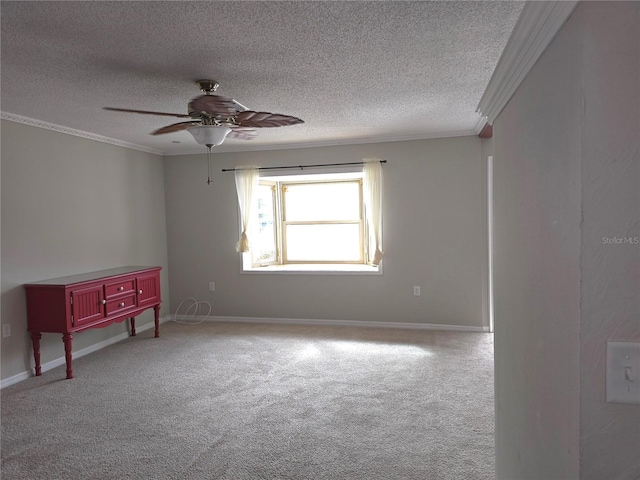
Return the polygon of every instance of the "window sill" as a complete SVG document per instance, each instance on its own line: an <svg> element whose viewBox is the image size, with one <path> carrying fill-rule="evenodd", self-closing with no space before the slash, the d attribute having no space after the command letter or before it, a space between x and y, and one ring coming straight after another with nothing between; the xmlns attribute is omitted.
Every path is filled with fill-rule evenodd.
<svg viewBox="0 0 640 480"><path fill-rule="evenodd" d="M257 274L301 274L320 275L324 274L335 275L382 275L382 266L376 267L367 265L353 264L291 264L289 265L273 265L261 267L256 267L244 268L242 273Z"/></svg>

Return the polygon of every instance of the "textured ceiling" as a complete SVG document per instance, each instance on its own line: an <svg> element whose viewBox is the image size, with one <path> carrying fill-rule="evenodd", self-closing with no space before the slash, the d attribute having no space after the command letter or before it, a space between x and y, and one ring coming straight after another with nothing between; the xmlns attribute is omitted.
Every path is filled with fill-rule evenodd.
<svg viewBox="0 0 640 480"><path fill-rule="evenodd" d="M103 106L185 113L189 99L200 94L194 80L212 78L221 83L217 93L234 98L249 109L294 115L306 121L301 125L260 130L254 140L228 139L219 149L271 148L281 145L330 144L472 134L480 118L476 108L524 3L507 1L476 2L472 1L418 2L390 1L361 2L191 1L92 2L1 1L1 111L142 146L168 154L198 152L202 150L186 131L154 137L149 132L180 119L103 111Z"/></svg>

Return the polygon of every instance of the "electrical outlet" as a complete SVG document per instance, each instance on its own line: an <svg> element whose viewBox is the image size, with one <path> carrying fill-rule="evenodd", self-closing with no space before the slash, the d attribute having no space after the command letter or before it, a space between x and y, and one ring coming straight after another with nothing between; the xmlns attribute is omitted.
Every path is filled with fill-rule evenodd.
<svg viewBox="0 0 640 480"><path fill-rule="evenodd" d="M2 337L10 337L11 335L11 325L8 323L2 325Z"/></svg>
<svg viewBox="0 0 640 480"><path fill-rule="evenodd" d="M413 289L413 295L415 296L419 296L421 295L421 291L420 286L414 286Z"/></svg>
<svg viewBox="0 0 640 480"><path fill-rule="evenodd" d="M215 291L215 282L209 282L209 291Z"/></svg>

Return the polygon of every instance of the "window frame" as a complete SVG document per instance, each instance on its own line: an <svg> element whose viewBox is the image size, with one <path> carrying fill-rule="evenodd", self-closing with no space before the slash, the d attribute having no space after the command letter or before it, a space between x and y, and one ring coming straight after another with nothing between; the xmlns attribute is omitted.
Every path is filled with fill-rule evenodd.
<svg viewBox="0 0 640 480"><path fill-rule="evenodd" d="M254 262L252 251L243 254L242 267L242 272L251 273L346 274L382 274L382 266L367 263L370 242L364 202L363 175L361 171L321 174L300 174L280 176L266 176L260 178L259 184L273 186L274 204L274 230L276 253L276 260L271 262ZM301 185L321 183L329 184L342 182L358 184L358 207L359 219L320 221L286 221L286 210L283 188L289 185ZM285 229L287 224L312 224L317 225L328 224L357 224L359 233L359 257L358 261L352 260L321 261L315 260L287 260L286 252L286 236Z"/></svg>
<svg viewBox="0 0 640 480"><path fill-rule="evenodd" d="M284 181L278 183L281 201L276 207L282 217L279 222L281 242L281 265L316 264L326 265L341 264L364 264L365 257L365 234L366 224L364 216L363 191L362 182L362 178L351 178L353 179L315 180L302 180ZM285 197L289 186L293 185L300 186L316 184L335 184L337 183L349 183L358 185L358 219L342 220L288 220L286 208L287 203ZM291 260L288 258L287 225L354 225L358 224L358 234L359 242L358 252L359 256L358 260L333 260L329 261L315 260Z"/></svg>

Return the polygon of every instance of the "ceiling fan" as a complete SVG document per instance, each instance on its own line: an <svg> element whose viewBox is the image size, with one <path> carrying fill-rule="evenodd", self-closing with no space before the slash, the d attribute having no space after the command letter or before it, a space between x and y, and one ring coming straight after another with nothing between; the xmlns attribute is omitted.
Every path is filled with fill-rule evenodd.
<svg viewBox="0 0 640 480"><path fill-rule="evenodd" d="M227 136L248 140L254 138L257 134L257 128L278 127L305 123L300 119L294 116L249 110L234 99L212 93L220 86L216 80L198 80L196 82L204 94L194 98L188 103L188 114L180 114L129 109L108 107L104 107L105 110L183 118L188 118L192 120L173 124L163 127L151 133L153 135L165 134L185 130L192 134L198 144L206 145L209 151L214 146L221 145Z"/></svg>

